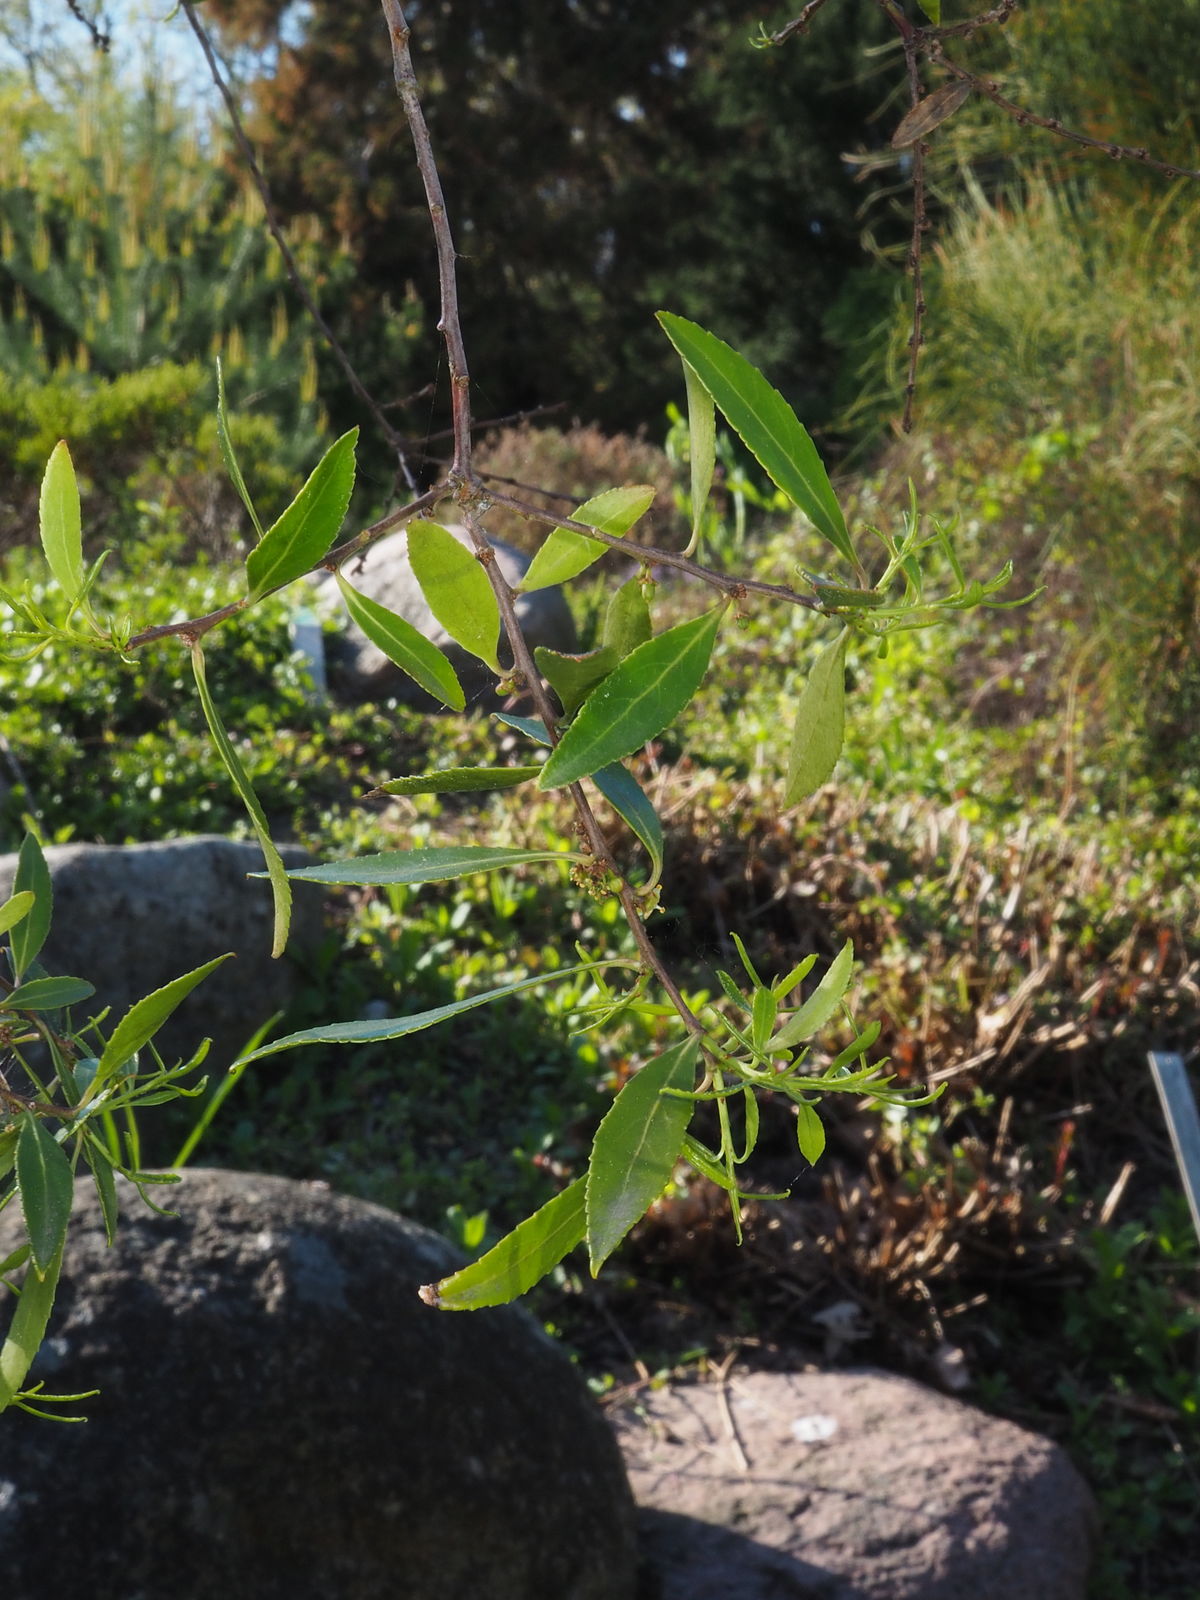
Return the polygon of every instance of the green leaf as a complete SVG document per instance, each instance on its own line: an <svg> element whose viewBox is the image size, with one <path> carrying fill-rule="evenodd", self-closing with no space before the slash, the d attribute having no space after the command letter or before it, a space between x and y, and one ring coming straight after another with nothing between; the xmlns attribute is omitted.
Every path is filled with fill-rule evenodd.
<svg viewBox="0 0 1200 1600"><path fill-rule="evenodd" d="M625 1084L599 1126L593 1144L587 1176L587 1234L592 1276L596 1276L601 1266L670 1181L694 1107L694 1102L661 1093L665 1088L692 1089L699 1046L691 1036L647 1064Z"/></svg>
<svg viewBox="0 0 1200 1600"><path fill-rule="evenodd" d="M241 1056L235 1066L240 1066L276 1053L310 1043L366 1043L405 1037L497 1000L567 977L594 970L594 964L588 963L544 973L446 1005L403 1017L329 1024L284 1036Z"/></svg>
<svg viewBox="0 0 1200 1600"><path fill-rule="evenodd" d="M489 578L477 557L440 524L417 520L408 525L408 551L411 568L433 616L459 645L486 663L498 676L502 674L497 655L500 630L500 609Z"/></svg>
<svg viewBox="0 0 1200 1600"><path fill-rule="evenodd" d="M31 1011L51 1011L76 1004L93 996L96 991L91 983L72 977L45 977L30 980L17 986L0 1001L0 1009Z"/></svg>
<svg viewBox="0 0 1200 1600"><path fill-rule="evenodd" d="M65 441L59 441L50 455L41 486L39 505L39 523L42 548L53 576L71 603L78 598L84 586L85 578L82 550L80 497L72 460Z"/></svg>
<svg viewBox="0 0 1200 1600"><path fill-rule="evenodd" d="M754 990L750 1037L755 1048L761 1051L765 1048L775 1023L778 1006L777 998L771 988L759 987Z"/></svg>
<svg viewBox="0 0 1200 1600"><path fill-rule="evenodd" d="M691 321L664 311L657 317L674 346L712 396L720 410L778 487L784 491L853 567L857 563L842 512L815 446L790 406L754 366L725 343Z"/></svg>
<svg viewBox="0 0 1200 1600"><path fill-rule="evenodd" d="M190 992L230 956L222 955L183 975L144 997L132 1005L113 1031L104 1047L96 1073L95 1084L101 1086L140 1050L158 1031Z"/></svg>
<svg viewBox="0 0 1200 1600"><path fill-rule="evenodd" d="M652 624L649 609L641 579L635 574L613 594L606 612L602 640L604 645L615 650L619 658L623 659L635 649L652 638Z"/></svg>
<svg viewBox="0 0 1200 1600"><path fill-rule="evenodd" d="M652 804L628 769L622 763L613 763L591 775L591 781L632 830L649 854L652 867L651 886L662 876L664 842L661 824Z"/></svg>
<svg viewBox="0 0 1200 1600"><path fill-rule="evenodd" d="M107 1243L110 1247L114 1243L119 1222L119 1209L112 1163L101 1148L89 1139L84 1145L84 1155L93 1177L104 1223Z"/></svg>
<svg viewBox="0 0 1200 1600"><path fill-rule="evenodd" d="M537 744L548 747L551 742L544 723L541 719L520 717L509 713L497 712L492 713L498 721L520 732Z"/></svg>
<svg viewBox="0 0 1200 1600"><path fill-rule="evenodd" d="M395 665L429 693L452 709L462 711L465 707L465 695L457 676L443 652L408 621L352 587L339 570L335 576L350 615L369 640Z"/></svg>
<svg viewBox="0 0 1200 1600"><path fill-rule="evenodd" d="M505 789L517 786L535 778L541 770L539 765L494 768L480 767L455 767L389 780L378 787L377 793L400 795L433 793L438 794Z"/></svg>
<svg viewBox="0 0 1200 1600"><path fill-rule="evenodd" d="M17 868L13 882L14 897L29 891L34 895L34 904L22 920L12 927L9 939L15 976L18 980L37 958L49 933L53 901L53 891L49 871L39 842L33 834L26 834L19 851Z"/></svg>
<svg viewBox="0 0 1200 1600"><path fill-rule="evenodd" d="M848 939L810 997L769 1042L769 1050L773 1052L788 1048L815 1036L836 1013L849 986L853 968L853 943Z"/></svg>
<svg viewBox="0 0 1200 1600"><path fill-rule="evenodd" d="M450 1311L472 1310L509 1303L535 1285L582 1240L585 1229L585 1178L581 1177L528 1218L476 1262L435 1284L422 1287L420 1297L433 1308Z"/></svg>
<svg viewBox="0 0 1200 1600"><path fill-rule="evenodd" d="M194 641L191 652L193 670L203 710L213 741L248 814L263 853L272 889L274 910L273 958L281 957L286 947L290 923L292 896L282 859L270 835L265 817L249 776L227 734L208 689L203 651L199 641Z"/></svg>
<svg viewBox="0 0 1200 1600"><path fill-rule="evenodd" d="M33 1263L38 1275L43 1278L61 1249L65 1238L74 1195L74 1180L70 1161L41 1118L30 1112L22 1114L16 1161L16 1173L27 1232L30 1240Z"/></svg>
<svg viewBox="0 0 1200 1600"><path fill-rule="evenodd" d="M845 700L845 664L848 630L844 630L823 648L815 661L807 682L797 702L785 787L784 804L790 806L813 793L832 775L841 751L844 737Z"/></svg>
<svg viewBox="0 0 1200 1600"><path fill-rule="evenodd" d="M934 26L940 26L941 20L941 0L918 0L921 9Z"/></svg>
<svg viewBox="0 0 1200 1600"><path fill-rule="evenodd" d="M697 544L714 473L716 436L713 397L685 357L683 364L688 408L692 519L692 532L688 550L693 551Z"/></svg>
<svg viewBox="0 0 1200 1600"><path fill-rule="evenodd" d="M553 530L536 553L528 570L518 586L525 593L565 582L584 571L602 556L608 547L603 543L569 529L559 527ZM631 486L606 491L588 500L573 512L572 519L615 536L624 537L654 501L655 491L651 486Z"/></svg>
<svg viewBox="0 0 1200 1600"><path fill-rule="evenodd" d="M534 648L535 663L559 698L566 719L572 718L593 688L605 678L618 664L618 655L611 647L605 646L584 654L572 655L559 652L543 646Z"/></svg>
<svg viewBox="0 0 1200 1600"><path fill-rule="evenodd" d="M59 1252L49 1261L41 1274L31 1266L26 1274L7 1337L0 1349L0 1412L4 1411L18 1394L45 1335L54 1303L61 1267L62 1251L60 1246Z"/></svg>
<svg viewBox="0 0 1200 1600"><path fill-rule="evenodd" d="M260 541L264 535L262 526L244 481L234 450L228 423L222 364L218 357L216 365L218 393L217 428L220 451L229 477L247 510Z"/></svg>
<svg viewBox="0 0 1200 1600"><path fill-rule="evenodd" d="M543 790L570 784L607 766L636 749L665 729L690 701L703 679L725 607L721 606L689 622L680 624L633 650L592 693L542 769L539 785Z"/></svg>
<svg viewBox="0 0 1200 1600"><path fill-rule="evenodd" d="M296 497L247 558L248 601L252 603L314 568L329 550L345 518L355 479L355 447L359 431L355 426L331 445Z"/></svg>
<svg viewBox="0 0 1200 1600"><path fill-rule="evenodd" d="M783 1000L798 983L808 976L817 959L816 953L812 953L803 959L782 978L778 980L772 987L777 999Z"/></svg>
<svg viewBox="0 0 1200 1600"><path fill-rule="evenodd" d="M810 1164L815 1166L825 1148L826 1138L824 1127L816 1111L810 1104L799 1100L795 1102L797 1115L796 1129L798 1145L801 1153Z"/></svg>
<svg viewBox="0 0 1200 1600"><path fill-rule="evenodd" d="M290 870L287 875L294 880L349 886L375 886L389 884L419 884L443 881L538 861L572 862L584 859L580 854L568 851L485 846L455 846L385 852Z"/></svg>
<svg viewBox="0 0 1200 1600"><path fill-rule="evenodd" d="M26 890L9 898L0 908L0 934L4 933L27 916L35 903L35 898L32 891Z"/></svg>

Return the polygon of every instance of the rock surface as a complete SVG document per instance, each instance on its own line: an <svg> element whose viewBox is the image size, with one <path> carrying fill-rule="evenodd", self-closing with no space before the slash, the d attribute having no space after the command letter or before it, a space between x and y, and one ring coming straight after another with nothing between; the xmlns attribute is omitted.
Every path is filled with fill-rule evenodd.
<svg viewBox="0 0 1200 1600"><path fill-rule="evenodd" d="M191 1171L178 1188L155 1192L181 1215L165 1219L126 1197L118 1242L106 1250L98 1208L81 1182L47 1358L33 1369L52 1391L100 1388L83 1426L54 1425L13 1411L6 1415L0 1465L0 1562L5 1600L58 1600L84 1594L115 1600L488 1600L633 1600L635 1560L634 1511L615 1442L571 1364L524 1313L509 1309L455 1315L428 1310L415 1290L458 1264L444 1241L380 1208L332 1194L322 1185L216 1171ZM0 1214L0 1258L18 1236L12 1209Z"/></svg>
<svg viewBox="0 0 1200 1600"><path fill-rule="evenodd" d="M39 959L50 973L80 977L95 985L97 997L75 1013L77 1021L109 1004L113 1025L135 1000L228 950L235 955L185 1000L155 1041L166 1059L188 1058L204 1036L214 1040L205 1070L227 1067L260 1023L288 1004L295 992L297 972L291 959L271 960L272 904L269 884L246 876L264 869L257 845L211 835L128 847L72 844L45 849L54 891L52 931ZM296 884L290 951L313 950L321 938L323 897L316 885ZM18 857L0 855L0 902L10 895ZM309 859L303 851L285 846L281 854L290 866Z"/></svg>
<svg viewBox="0 0 1200 1600"><path fill-rule="evenodd" d="M645 1600L1082 1600L1095 1530L1095 1510L1090 1493L1058 1445L905 1379L873 1372L734 1375L722 1395L716 1384L652 1393L614 1419L640 1512L643 1558L653 1574Z"/></svg>
<svg viewBox="0 0 1200 1600"><path fill-rule="evenodd" d="M381 541L369 550L362 564L349 563L345 575L354 587L406 619L445 653L463 685L468 705L483 698L486 705L501 703L493 693L494 675L475 657L460 649L432 615L409 564L406 540L402 534ZM320 585L322 610L339 617L343 633L330 647L331 682L337 692L353 700L391 698L425 709L437 704L387 659L348 618L332 579ZM552 587L521 596L516 603L517 616L531 649L539 645L568 652L576 648L576 632L572 615L560 588ZM494 540L499 569L510 584L515 585L529 568L529 557L503 541ZM450 526L449 531L464 545L471 543L465 528ZM499 651L502 664L512 662L505 642Z"/></svg>

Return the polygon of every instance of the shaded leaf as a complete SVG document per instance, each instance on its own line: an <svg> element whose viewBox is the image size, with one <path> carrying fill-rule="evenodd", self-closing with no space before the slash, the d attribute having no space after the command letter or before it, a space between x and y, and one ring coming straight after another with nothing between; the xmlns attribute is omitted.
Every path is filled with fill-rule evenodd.
<svg viewBox="0 0 1200 1600"><path fill-rule="evenodd" d="M442 651L407 620L352 587L339 570L335 575L350 616L366 636L388 659L422 688L452 709L462 711L465 707L464 691L450 663Z"/></svg>
<svg viewBox="0 0 1200 1600"><path fill-rule="evenodd" d="M585 859L577 853L568 851L485 846L454 846L385 852L289 870L288 876L295 880L350 886L375 886L389 884L419 884L443 881L537 861L571 862Z"/></svg>
<svg viewBox="0 0 1200 1600"><path fill-rule="evenodd" d="M84 1144L84 1155L93 1177L104 1223L107 1244L111 1246L115 1241L119 1220L119 1209L112 1163L98 1146L89 1140Z"/></svg>
<svg viewBox="0 0 1200 1600"><path fill-rule="evenodd" d="M25 890L12 896L0 907L0 934L4 933L28 915L36 900L31 890Z"/></svg>
<svg viewBox="0 0 1200 1600"><path fill-rule="evenodd" d="M957 80L946 84L922 99L905 115L892 137L891 144L894 149L901 149L916 144L957 111L970 95L972 87L969 83ZM933 0L927 0L923 7L927 15L932 15Z"/></svg>
<svg viewBox="0 0 1200 1600"><path fill-rule="evenodd" d="M690 479L692 510L692 531L688 550L695 550L714 474L716 436L714 403L710 393L688 361L684 358L683 363L688 408Z"/></svg>
<svg viewBox="0 0 1200 1600"><path fill-rule="evenodd" d="M538 1282L583 1238L585 1227L585 1178L580 1177L511 1232L479 1260L440 1282L422 1287L420 1294L425 1303L443 1311L470 1310L510 1303Z"/></svg>
<svg viewBox="0 0 1200 1600"><path fill-rule="evenodd" d="M543 767L539 784L543 790L569 784L615 762L664 730L690 701L703 679L724 610L722 606L667 631L632 651L592 693Z"/></svg>
<svg viewBox="0 0 1200 1600"><path fill-rule="evenodd" d="M682 357L693 369L725 417L763 467L773 482L786 493L852 566L856 563L844 516L812 440L790 406L754 366L732 348L693 322L666 312L658 312L658 320Z"/></svg>
<svg viewBox="0 0 1200 1600"><path fill-rule="evenodd" d="M331 445L296 497L247 558L248 599L252 603L314 568L329 550L345 518L355 479L355 447L359 431L355 426Z"/></svg>
<svg viewBox="0 0 1200 1600"><path fill-rule="evenodd" d="M84 586L85 576L82 552L81 516L80 498L74 468L66 441L59 441L50 455L41 486L39 504L39 529L43 551L54 578L71 603L78 598Z"/></svg>
<svg viewBox="0 0 1200 1600"><path fill-rule="evenodd" d="M228 421L222 364L218 357L216 364L218 393L217 416L217 427L219 447L229 477L247 510L259 540L263 539L264 531L246 486L233 446Z"/></svg>
<svg viewBox="0 0 1200 1600"><path fill-rule="evenodd" d="M70 1161L41 1118L30 1112L22 1114L16 1159L16 1172L26 1229L29 1236L33 1263L38 1275L43 1276L62 1248L73 1202L74 1180Z"/></svg>
<svg viewBox="0 0 1200 1600"><path fill-rule="evenodd" d="M770 1050L781 1050L811 1038L823 1028L836 1013L850 984L853 967L853 943L848 939L810 997L769 1042Z"/></svg>
<svg viewBox="0 0 1200 1600"><path fill-rule="evenodd" d="M535 778L541 770L539 765L494 768L480 767L457 767L393 779L381 784L375 792L396 795L427 793L448 793L495 790L517 786Z"/></svg>
<svg viewBox="0 0 1200 1600"><path fill-rule="evenodd" d="M619 658L623 658L652 637L652 624L648 604L640 577L634 575L613 594L606 611L602 640L604 645L615 650Z"/></svg>
<svg viewBox="0 0 1200 1600"><path fill-rule="evenodd" d="M664 841L661 823L653 806L633 776L622 763L614 763L591 774L591 781L632 830L649 854L652 868L651 884L656 883L661 875L663 864Z"/></svg>
<svg viewBox="0 0 1200 1600"><path fill-rule="evenodd" d="M476 1008L554 981L594 969L593 964L589 963L544 973L446 1005L403 1017L329 1024L287 1035L255 1049L238 1059L238 1066L302 1045L313 1043L350 1043L375 1042L403 1037L426 1029Z"/></svg>
<svg viewBox="0 0 1200 1600"><path fill-rule="evenodd" d="M592 1276L666 1187L681 1151L686 1130L694 1110L694 1102L661 1093L666 1088L690 1090L694 1086L698 1044L691 1036L647 1064L623 1086L596 1132L587 1173L587 1234Z"/></svg>
<svg viewBox="0 0 1200 1600"><path fill-rule="evenodd" d="M618 663L617 653L608 646L583 654L574 655L562 653L543 646L537 646L533 653L538 668L557 695L567 719L573 717L592 689L608 675Z"/></svg>
<svg viewBox="0 0 1200 1600"><path fill-rule="evenodd" d="M535 555L518 588L526 593L565 582L587 569L605 553L607 545L572 530L560 527L552 530ZM640 485L608 490L588 500L572 513L572 519L618 537L625 535L652 504L656 492L649 486Z"/></svg>
<svg viewBox="0 0 1200 1600"><path fill-rule="evenodd" d="M27 1011L50 1011L77 1004L93 996L96 992L93 985L80 979L71 977L45 977L32 979L16 987L0 1001L0 1008Z"/></svg>
<svg viewBox="0 0 1200 1600"><path fill-rule="evenodd" d="M270 835L265 817L249 776L227 734L208 689L203 651L197 640L191 650L193 670L204 714L215 746L246 809L263 853L272 889L274 910L273 957L280 958L286 947L290 923L292 896L282 859Z"/></svg>
<svg viewBox="0 0 1200 1600"><path fill-rule="evenodd" d="M790 806L814 792L832 775L841 751L844 737L845 696L845 661L848 631L844 630L823 648L816 660L797 703L785 785L784 804Z"/></svg>
<svg viewBox="0 0 1200 1600"><path fill-rule="evenodd" d="M132 1005L113 1031L104 1047L96 1073L96 1083L101 1085L135 1055L158 1031L190 992L230 956L222 955L183 975L144 997Z"/></svg>
<svg viewBox="0 0 1200 1600"><path fill-rule="evenodd" d="M498 674L502 674L497 655L500 631L500 609L490 581L477 557L440 524L416 520L408 525L408 551L411 568L433 616L454 640Z"/></svg>
<svg viewBox="0 0 1200 1600"><path fill-rule="evenodd" d="M940 26L941 20L941 0L918 0L921 10L934 26Z"/></svg>
<svg viewBox="0 0 1200 1600"><path fill-rule="evenodd" d="M795 1101L797 1120L796 1125L797 1141L801 1154L814 1167L824 1150L826 1141L825 1129L815 1109L809 1104L803 1101Z"/></svg>
<svg viewBox="0 0 1200 1600"><path fill-rule="evenodd" d="M40 843L33 834L27 834L21 843L13 885L14 897L29 891L34 895L34 904L22 919L11 928L9 939L15 976L18 980L37 958L49 933L53 901L53 891L50 875Z"/></svg>
<svg viewBox="0 0 1200 1600"><path fill-rule="evenodd" d="M527 718L501 712L492 713L502 723L524 734L536 743L547 747L551 744L544 722L536 718Z"/></svg>

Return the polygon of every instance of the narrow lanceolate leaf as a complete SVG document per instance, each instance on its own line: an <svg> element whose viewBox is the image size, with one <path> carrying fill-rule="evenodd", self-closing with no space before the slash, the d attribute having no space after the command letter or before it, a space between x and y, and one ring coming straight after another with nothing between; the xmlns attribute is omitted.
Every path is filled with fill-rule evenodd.
<svg viewBox="0 0 1200 1600"><path fill-rule="evenodd" d="M801 508L816 527L853 566L855 557L843 514L813 442L790 406L753 365L728 345L691 321L662 311L657 318L683 359L691 366L717 406L777 486Z"/></svg>
<svg viewBox="0 0 1200 1600"><path fill-rule="evenodd" d="M941 0L919 0L920 8L934 26L940 26L941 20Z"/></svg>
<svg viewBox="0 0 1200 1600"><path fill-rule="evenodd" d="M652 624L648 605L640 578L632 577L613 594L606 612L602 640L604 645L614 650L621 660L652 637Z"/></svg>
<svg viewBox="0 0 1200 1600"><path fill-rule="evenodd" d="M810 997L769 1042L768 1049L774 1051L785 1049L815 1036L835 1015L849 986L853 967L853 943L848 939Z"/></svg>
<svg viewBox="0 0 1200 1600"><path fill-rule="evenodd" d="M286 948L290 923L292 896L283 862L268 830L266 819L247 773L223 726L207 685L204 658L200 643L196 640L191 651L193 670L204 714L215 746L246 809L263 853L273 893L274 923L272 956L278 959Z"/></svg>
<svg viewBox="0 0 1200 1600"><path fill-rule="evenodd" d="M432 793L436 794L496 790L518 786L535 778L541 770L540 766L529 765L497 768L461 767L411 775L387 781L378 787L375 794L404 795Z"/></svg>
<svg viewBox="0 0 1200 1600"><path fill-rule="evenodd" d="M619 658L614 650L606 646L584 654L570 655L538 645L534 651L536 665L559 698L565 718L571 719L589 694L616 666Z"/></svg>
<svg viewBox="0 0 1200 1600"><path fill-rule="evenodd" d="M65 1237L73 1199L74 1183L70 1161L42 1119L31 1112L22 1114L16 1161L16 1174L34 1266L39 1276L43 1276L61 1249Z"/></svg>
<svg viewBox="0 0 1200 1600"><path fill-rule="evenodd" d="M385 656L430 694L454 710L461 711L465 708L465 695L457 676L443 652L405 619L352 587L339 571L335 576L351 617L366 636Z"/></svg>
<svg viewBox="0 0 1200 1600"><path fill-rule="evenodd" d="M661 1092L666 1088L692 1090L699 1044L690 1037L653 1060L624 1085L596 1132L587 1175L587 1234L592 1276L666 1187L680 1154L695 1102Z"/></svg>
<svg viewBox="0 0 1200 1600"><path fill-rule="evenodd" d="M247 1053L235 1065L241 1066L279 1052L307 1044L368 1043L401 1038L429 1028L487 1004L563 978L594 970L590 963L541 974L443 1006L403 1017L330 1024L284 1036Z"/></svg>
<svg viewBox="0 0 1200 1600"><path fill-rule="evenodd" d="M85 579L82 549L80 497L71 457L65 441L59 441L50 456L41 485L39 508L39 523L42 548L53 576L70 601L74 602L82 591Z"/></svg>
<svg viewBox="0 0 1200 1600"><path fill-rule="evenodd" d="M689 550L695 550L715 470L715 412L712 396L689 362L685 358L683 362L688 407L689 429L689 447L692 513L692 532Z"/></svg>
<svg viewBox="0 0 1200 1600"><path fill-rule="evenodd" d="M443 1311L472 1310L509 1303L533 1287L582 1240L585 1229L585 1179L581 1177L522 1223L476 1262L438 1283L423 1286L419 1292L426 1304Z"/></svg>
<svg viewBox="0 0 1200 1600"><path fill-rule="evenodd" d="M0 1349L0 1413L7 1409L22 1386L45 1336L54 1302L61 1266L62 1246L40 1274L32 1265L27 1271L8 1333Z"/></svg>
<svg viewBox="0 0 1200 1600"><path fill-rule="evenodd" d="M627 768L622 763L614 763L591 774L591 781L632 830L649 854L652 868L650 884L656 884L662 873L664 844L661 823L650 801Z"/></svg>
<svg viewBox="0 0 1200 1600"><path fill-rule="evenodd" d="M139 1000L128 1010L111 1034L101 1056L94 1083L100 1086L131 1059L158 1031L190 992L230 956L226 953L183 975Z"/></svg>
<svg viewBox="0 0 1200 1600"><path fill-rule="evenodd" d="M85 1159L92 1173L104 1223L107 1244L111 1246L115 1240L119 1219L119 1205L117 1197L113 1167L102 1150L90 1141L84 1144Z"/></svg>
<svg viewBox="0 0 1200 1600"><path fill-rule="evenodd" d="M218 404L217 409L218 440L221 454L229 477L249 514L259 540L264 536L262 526L246 486L235 454L229 429L222 365L218 357L217 364Z"/></svg>
<svg viewBox="0 0 1200 1600"><path fill-rule="evenodd" d="M808 680L797 702L785 787L784 804L791 805L813 793L832 775L841 751L844 737L845 661L848 631L844 629L836 639L825 646L815 661Z"/></svg>
<svg viewBox="0 0 1200 1600"><path fill-rule="evenodd" d="M0 907L0 934L5 933L29 914L35 902L35 897L31 891L27 890L15 894Z"/></svg>
<svg viewBox="0 0 1200 1600"><path fill-rule="evenodd" d="M248 598L251 603L309 571L320 562L332 544L344 520L355 481L355 447L359 430L355 427L338 439L326 452L293 502L263 537L247 559Z"/></svg>
<svg viewBox="0 0 1200 1600"><path fill-rule="evenodd" d="M525 593L565 582L587 569L605 553L606 544L572 530L560 527L553 530L536 553L519 587ZM572 514L572 519L617 537L626 535L654 501L655 490L649 486L639 485L605 491L579 506Z"/></svg>
<svg viewBox="0 0 1200 1600"><path fill-rule="evenodd" d="M971 84L961 81L952 81L922 99L905 115L892 137L892 148L900 149L908 147L923 139L937 127L953 115L964 104L972 89Z"/></svg>
<svg viewBox="0 0 1200 1600"><path fill-rule="evenodd" d="M551 742L544 723L541 719L520 717L509 713L497 712L492 714L497 720L523 734L537 744L548 747Z"/></svg>
<svg viewBox="0 0 1200 1600"><path fill-rule="evenodd" d="M95 994L95 986L80 979L69 977L45 977L32 979L16 987L0 1001L0 1009L40 1012L54 1010L80 1003Z"/></svg>
<svg viewBox="0 0 1200 1600"><path fill-rule="evenodd" d="M390 884L419 884L443 881L538 861L574 862L585 858L576 852L487 846L458 846L386 852L289 870L287 876L295 880L350 886L376 886Z"/></svg>
<svg viewBox="0 0 1200 1600"><path fill-rule="evenodd" d="M9 939L15 977L19 979L37 958L49 933L53 900L53 893L50 875L39 841L33 834L26 834L19 851L17 868L13 882L14 898L31 892L35 901L24 917L11 927Z"/></svg>
<svg viewBox="0 0 1200 1600"><path fill-rule="evenodd" d="M501 671L497 654L500 630L499 606L489 578L475 555L439 524L417 520L408 526L408 551L411 568L433 616L462 647L485 662L498 675Z"/></svg>
<svg viewBox="0 0 1200 1600"><path fill-rule="evenodd" d="M633 751L669 726L695 694L707 668L724 607L719 607L691 621L677 626L633 650L592 693L543 767L539 782L543 790L566 785L592 774Z"/></svg>
<svg viewBox="0 0 1200 1600"><path fill-rule="evenodd" d="M815 1166L825 1148L826 1138L824 1127L815 1109L808 1102L796 1101L797 1121L796 1128L798 1145L801 1153L810 1164Z"/></svg>

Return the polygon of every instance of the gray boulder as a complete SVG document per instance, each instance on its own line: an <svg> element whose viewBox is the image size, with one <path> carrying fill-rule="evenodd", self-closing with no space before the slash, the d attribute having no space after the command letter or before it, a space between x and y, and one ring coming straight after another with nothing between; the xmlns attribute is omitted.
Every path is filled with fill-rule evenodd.
<svg viewBox="0 0 1200 1600"><path fill-rule="evenodd" d="M409 564L406 538L401 532L371 547L361 563L351 562L344 573L354 587L406 619L445 653L463 685L468 705L482 700L488 709L501 703L493 693L494 675L475 657L460 649L433 616ZM320 610L340 618L341 632L329 645L330 677L336 693L358 701L392 698L415 707L430 708L437 704L389 661L347 617L332 576L319 583ZM517 598L517 618L531 649L539 645L566 652L576 649L577 638L573 618L561 589L554 586ZM504 541L493 540L499 569L511 585L518 583L528 569L530 558ZM451 525L448 530L464 545L471 544L466 528ZM506 639L500 649L501 664L512 664Z"/></svg>
<svg viewBox="0 0 1200 1600"><path fill-rule="evenodd" d="M618 1413L615 1423L640 1511L643 1548L663 1600L979 1600L1083 1600L1097 1516L1089 1491L1061 1449L1052 1442L902 1378L870 1371L735 1375L724 1389L703 1385L638 1395L637 1411Z"/></svg>
<svg viewBox="0 0 1200 1600"><path fill-rule="evenodd" d="M99 1388L84 1426L61 1426L8 1412L0 1468L0 1558L6 1600L55 1600L84 1593L121 1600L488 1600L632 1600L635 1581L634 1510L617 1448L576 1371L527 1316L513 1308L452 1315L424 1307L416 1289L458 1264L442 1239L378 1207L335 1195L324 1185L217 1171L192 1171L179 1188L156 1191L180 1216L160 1217L127 1197L116 1245L106 1250L99 1209L81 1181L49 1347L33 1371L53 1391ZM0 1215L0 1258L19 1237L12 1209Z"/></svg>
<svg viewBox="0 0 1200 1600"><path fill-rule="evenodd" d="M39 960L50 973L82 977L96 986L97 997L75 1013L78 1018L109 1004L113 1024L136 999L228 950L235 956L189 995L155 1041L165 1058L189 1057L204 1036L214 1041L206 1067L220 1069L231 1063L257 1026L292 1000L298 973L291 959L271 960L273 906L268 882L246 877L264 868L257 845L209 835L179 840L126 846L70 844L45 849L54 892L53 927ZM323 895L315 885L296 884L290 951L313 951L322 933ZM18 857L0 855L0 902L10 895ZM285 846L283 859L293 867L309 859L305 852Z"/></svg>

